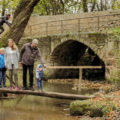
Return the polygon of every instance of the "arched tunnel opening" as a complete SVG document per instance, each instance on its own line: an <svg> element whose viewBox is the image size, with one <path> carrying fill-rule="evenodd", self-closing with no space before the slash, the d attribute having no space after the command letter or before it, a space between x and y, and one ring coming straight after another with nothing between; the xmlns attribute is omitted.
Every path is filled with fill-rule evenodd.
<svg viewBox="0 0 120 120"><path fill-rule="evenodd" d="M52 53L53 54L51 54L54 59L52 61L55 65L62 66L102 66L102 68L100 69L84 69L83 72L83 79L92 80L104 80L105 78L105 66L104 61L102 61L98 55L89 47L84 44L74 40L69 40L65 42L56 47ZM79 70L77 69L56 69L58 70L54 70L54 73L50 76L53 78L79 78Z"/></svg>

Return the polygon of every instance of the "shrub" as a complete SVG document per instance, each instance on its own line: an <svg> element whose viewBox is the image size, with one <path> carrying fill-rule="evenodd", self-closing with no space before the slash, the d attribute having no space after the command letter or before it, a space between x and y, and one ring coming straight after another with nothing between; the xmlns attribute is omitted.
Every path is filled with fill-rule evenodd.
<svg viewBox="0 0 120 120"><path fill-rule="evenodd" d="M91 102L88 100L84 100L86 101L75 101L70 104L70 114L75 116L76 115L83 115L89 113L90 117L101 117L106 115L111 112L111 111L116 109L116 107L114 103L110 102Z"/></svg>
<svg viewBox="0 0 120 120"><path fill-rule="evenodd" d="M83 115L87 113L90 109L91 103L87 100L83 101L75 101L70 104L70 114L73 115Z"/></svg>

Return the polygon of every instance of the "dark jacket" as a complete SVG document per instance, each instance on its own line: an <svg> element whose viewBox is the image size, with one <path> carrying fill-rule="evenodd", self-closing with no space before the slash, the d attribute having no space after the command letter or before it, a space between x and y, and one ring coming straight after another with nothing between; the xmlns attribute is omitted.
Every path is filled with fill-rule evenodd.
<svg viewBox="0 0 120 120"><path fill-rule="evenodd" d="M34 48L32 48L30 43L26 43L26 45L25 43L21 50L20 55L20 62L22 62L22 64L29 65L34 65L34 61L36 56L37 56L41 63L44 64L44 61L41 55L40 49L38 47Z"/></svg>
<svg viewBox="0 0 120 120"><path fill-rule="evenodd" d="M10 28L11 24L8 20L8 17L6 16L2 16L0 20L0 27L1 25L2 27L5 22Z"/></svg>

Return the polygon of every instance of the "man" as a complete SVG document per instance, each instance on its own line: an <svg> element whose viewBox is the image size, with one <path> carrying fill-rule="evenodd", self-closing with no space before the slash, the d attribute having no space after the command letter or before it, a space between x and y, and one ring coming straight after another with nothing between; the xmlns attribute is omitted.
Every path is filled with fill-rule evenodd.
<svg viewBox="0 0 120 120"><path fill-rule="evenodd" d="M23 90L27 90L27 69L29 69L29 88L30 90L34 90L33 87L33 75L34 61L36 56L37 56L41 63L45 66L43 59L42 60L40 49L38 47L38 41L37 39L33 39L32 43L28 43L24 44L24 45L21 50L20 57L20 63L22 63L23 69Z"/></svg>
<svg viewBox="0 0 120 120"><path fill-rule="evenodd" d="M0 33L1 35L4 31L3 24L6 23L10 28L11 24L8 20L9 20L11 15L10 14L6 14L6 16L2 16L0 22Z"/></svg>

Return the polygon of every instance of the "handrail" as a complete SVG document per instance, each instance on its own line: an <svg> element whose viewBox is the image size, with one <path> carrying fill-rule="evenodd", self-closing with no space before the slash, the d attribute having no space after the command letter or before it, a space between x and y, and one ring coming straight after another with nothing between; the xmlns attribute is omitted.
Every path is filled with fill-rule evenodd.
<svg viewBox="0 0 120 120"><path fill-rule="evenodd" d="M101 66L48 66L45 68L50 69L79 69L79 75L78 88L79 92L81 90L81 86L82 78L83 74L82 76L83 69L101 69L103 67Z"/></svg>
<svg viewBox="0 0 120 120"><path fill-rule="evenodd" d="M94 69L98 68L99 69L103 67L101 66L47 66L47 69Z"/></svg>
<svg viewBox="0 0 120 120"><path fill-rule="evenodd" d="M78 88L79 92L81 89L82 78L83 74L82 76L83 70L84 69L100 69L104 68L104 67L104 66L47 66L46 65L46 69L79 69L79 75ZM105 66L105 67L106 68L110 68L112 66ZM18 69L21 70L23 69Z"/></svg>

